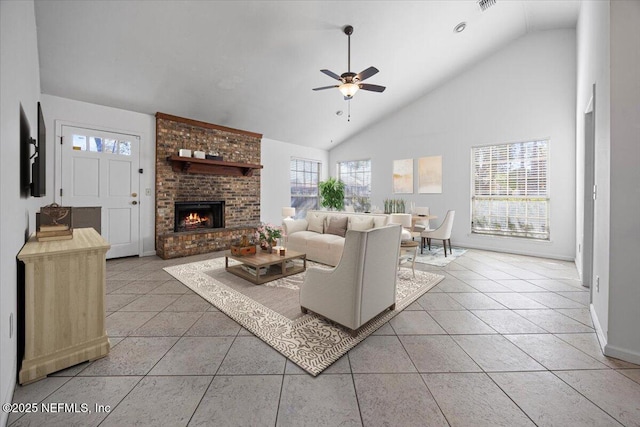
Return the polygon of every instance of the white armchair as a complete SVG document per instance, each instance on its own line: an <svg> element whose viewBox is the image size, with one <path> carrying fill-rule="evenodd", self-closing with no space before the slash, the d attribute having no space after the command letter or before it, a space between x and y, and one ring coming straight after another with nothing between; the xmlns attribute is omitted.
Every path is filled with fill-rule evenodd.
<svg viewBox="0 0 640 427"><path fill-rule="evenodd" d="M431 239L442 240L443 242L444 252L445 258L447 255L447 241L449 245L449 250L452 254L451 244L450 240L452 229L455 213L453 210L449 210L446 215L441 225L437 229L433 230L423 231L421 234L421 253L423 253L424 244L426 239L427 243L430 251Z"/></svg>
<svg viewBox="0 0 640 427"><path fill-rule="evenodd" d="M311 267L307 270L304 282L300 290L300 300L301 310L305 313L309 310L350 329L354 336L357 329L388 308L395 309L396 283L400 242L400 227L396 225L388 225L383 227L362 231L347 230L344 249L340 261L336 267L331 270Z"/></svg>

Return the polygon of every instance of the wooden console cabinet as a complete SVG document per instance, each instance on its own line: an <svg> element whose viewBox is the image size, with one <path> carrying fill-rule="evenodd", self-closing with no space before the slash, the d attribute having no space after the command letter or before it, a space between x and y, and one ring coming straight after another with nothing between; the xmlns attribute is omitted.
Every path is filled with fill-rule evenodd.
<svg viewBox="0 0 640 427"><path fill-rule="evenodd" d="M18 259L25 264L25 285L24 330L25 340L24 357L19 375L19 383L24 384L38 380L53 372L87 361L108 355L110 345L105 326L106 258L106 253L111 246L92 227L73 230L73 238L69 240L38 242L33 234L18 254Z"/></svg>

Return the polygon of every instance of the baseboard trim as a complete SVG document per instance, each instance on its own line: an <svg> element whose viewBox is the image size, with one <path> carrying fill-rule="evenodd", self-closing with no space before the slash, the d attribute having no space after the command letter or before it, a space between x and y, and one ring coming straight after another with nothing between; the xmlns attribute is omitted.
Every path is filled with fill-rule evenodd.
<svg viewBox="0 0 640 427"><path fill-rule="evenodd" d="M485 251L512 254L520 255L529 256L540 258L551 259L571 262L576 260L575 258L570 256L564 256L542 253L538 253L530 251L526 251L507 249L501 250L503 249L493 248L489 247L466 242L461 244L455 244L455 241L452 246L462 248L483 250Z"/></svg>
<svg viewBox="0 0 640 427"><path fill-rule="evenodd" d="M604 354L607 356L622 360L628 362L640 365L640 353L634 352L627 349L623 349L619 347L607 344L604 349Z"/></svg>
<svg viewBox="0 0 640 427"><path fill-rule="evenodd" d="M149 251L143 252L142 257L150 256L154 256L156 255L156 251L155 250L153 251Z"/></svg>
<svg viewBox="0 0 640 427"><path fill-rule="evenodd" d="M601 349L604 354L605 352L605 348L607 344L607 340L605 335L601 327L594 305L591 303L589 307L592 320Z"/></svg>

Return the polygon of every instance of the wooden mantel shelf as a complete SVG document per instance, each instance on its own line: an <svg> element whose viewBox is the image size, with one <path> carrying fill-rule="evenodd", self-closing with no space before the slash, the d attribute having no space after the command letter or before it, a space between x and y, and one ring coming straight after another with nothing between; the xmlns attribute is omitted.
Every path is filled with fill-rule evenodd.
<svg viewBox="0 0 640 427"><path fill-rule="evenodd" d="M167 157L167 161L171 162L173 170L177 172L200 174L224 175L231 176L252 176L254 170L263 168L263 165L231 162L226 161L202 159L173 155Z"/></svg>

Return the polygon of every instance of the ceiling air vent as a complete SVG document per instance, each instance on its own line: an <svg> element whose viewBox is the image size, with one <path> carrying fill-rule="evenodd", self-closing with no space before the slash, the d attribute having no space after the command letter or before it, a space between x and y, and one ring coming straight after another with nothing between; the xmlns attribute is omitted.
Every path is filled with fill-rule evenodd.
<svg viewBox="0 0 640 427"><path fill-rule="evenodd" d="M478 3L480 7L483 12L490 8L491 6L495 5L496 1L497 0L478 0Z"/></svg>

